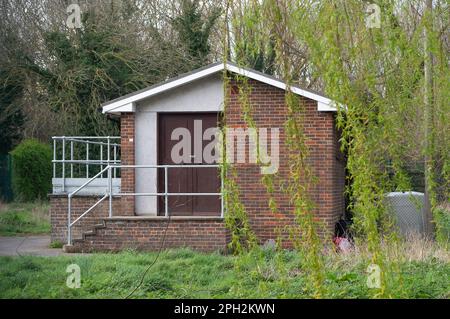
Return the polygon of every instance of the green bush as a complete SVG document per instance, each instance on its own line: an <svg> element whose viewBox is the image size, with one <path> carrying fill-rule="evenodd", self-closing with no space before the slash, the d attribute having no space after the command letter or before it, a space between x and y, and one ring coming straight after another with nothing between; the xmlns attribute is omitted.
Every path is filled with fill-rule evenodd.
<svg viewBox="0 0 450 319"><path fill-rule="evenodd" d="M49 246L51 248L62 248L64 245L61 241L57 240L52 242L51 242Z"/></svg>
<svg viewBox="0 0 450 319"><path fill-rule="evenodd" d="M443 206L437 206L434 210L433 214L436 225L436 238L439 243L446 246L450 245L450 209Z"/></svg>
<svg viewBox="0 0 450 319"><path fill-rule="evenodd" d="M34 139L27 139L22 142L11 152L12 158L13 175L12 178L13 190L17 199L25 201L30 201L38 199L45 199L51 188L52 166L52 151L50 146L42 143Z"/></svg>

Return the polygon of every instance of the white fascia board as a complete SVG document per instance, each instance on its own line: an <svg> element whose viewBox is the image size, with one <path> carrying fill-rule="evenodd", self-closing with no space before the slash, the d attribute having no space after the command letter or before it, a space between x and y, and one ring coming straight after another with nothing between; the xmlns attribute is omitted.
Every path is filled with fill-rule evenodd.
<svg viewBox="0 0 450 319"><path fill-rule="evenodd" d="M336 112L337 110L336 106L332 102L332 101L329 103L325 103L318 101L318 105L317 110L323 112Z"/></svg>
<svg viewBox="0 0 450 319"><path fill-rule="evenodd" d="M122 105L118 107L113 110L112 110L107 113L113 113L131 112L135 112L135 102L130 102L132 103L129 103ZM105 111L102 112L105 113Z"/></svg>
<svg viewBox="0 0 450 319"><path fill-rule="evenodd" d="M106 105L102 109L102 113L135 112L135 102L152 96L202 78L206 77L210 75L224 70L224 66L229 71L261 82L285 90L287 89L287 85L283 82L263 75L228 63L224 64L221 63L188 75L142 92ZM336 108L332 100L323 96L314 93L291 85L290 90L294 93L316 101L318 102L318 111L336 111Z"/></svg>
<svg viewBox="0 0 450 319"><path fill-rule="evenodd" d="M287 85L283 82L263 75L258 73L253 72L249 70L243 69L233 65L227 64L227 70L253 79L284 90L287 90ZM294 86L291 86L290 89L293 93L300 95L319 102L322 106L323 110L329 111L331 110L330 106L333 102L329 99L320 95L312 93L312 92L304 90ZM335 107L333 110L336 111Z"/></svg>
<svg viewBox="0 0 450 319"><path fill-rule="evenodd" d="M120 100L104 106L102 109L102 113L119 112L121 111L117 110L123 106L123 105L135 102L152 96L157 94L185 84L193 81L207 76L215 73L219 71L223 70L223 64L219 64L200 71L186 76L156 87L152 89L147 90L135 95Z"/></svg>

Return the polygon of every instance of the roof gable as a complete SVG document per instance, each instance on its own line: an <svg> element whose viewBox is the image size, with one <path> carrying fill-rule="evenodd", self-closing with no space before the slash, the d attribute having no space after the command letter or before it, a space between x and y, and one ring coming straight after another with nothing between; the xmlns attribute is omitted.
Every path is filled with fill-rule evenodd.
<svg viewBox="0 0 450 319"><path fill-rule="evenodd" d="M135 112L135 103L142 100L161 93L219 72L226 70L261 82L287 91L287 85L282 81L273 77L255 70L241 67L233 63L228 62L224 63L215 63L179 76L169 80L129 94L107 102L102 105L102 113ZM318 93L295 86L291 86L290 90L294 93L316 101L318 102L318 111L337 111L333 101L326 97Z"/></svg>

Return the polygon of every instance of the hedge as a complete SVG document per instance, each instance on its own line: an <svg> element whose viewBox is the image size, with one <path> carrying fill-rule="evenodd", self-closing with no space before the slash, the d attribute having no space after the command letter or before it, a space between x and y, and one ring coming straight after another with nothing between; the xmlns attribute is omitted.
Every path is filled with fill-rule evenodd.
<svg viewBox="0 0 450 319"><path fill-rule="evenodd" d="M14 195L16 199L24 201L29 201L46 198L51 189L52 167L52 151L49 145L41 143L34 139L26 139L19 144L11 153L12 157L12 182Z"/></svg>

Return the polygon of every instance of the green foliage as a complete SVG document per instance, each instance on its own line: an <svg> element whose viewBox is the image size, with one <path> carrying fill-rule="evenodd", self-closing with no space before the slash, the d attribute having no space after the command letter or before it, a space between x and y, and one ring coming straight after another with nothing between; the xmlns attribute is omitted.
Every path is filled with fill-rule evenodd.
<svg viewBox="0 0 450 319"><path fill-rule="evenodd" d="M237 178L236 170L225 163L221 166L224 171L224 190L223 188L225 205L225 225L230 232L231 236L231 240L228 246L231 252L235 254L240 254L256 246L257 242L255 234L251 228L245 207L241 202L239 196L240 193L236 182Z"/></svg>
<svg viewBox="0 0 450 319"><path fill-rule="evenodd" d="M207 59L207 56L210 51L210 47L208 40L214 25L220 14L220 9L217 7L213 7L210 14L203 19L198 0L181 0L181 14L173 20L173 26L177 31L181 42L187 49L187 51L194 62L194 66L197 67L204 65Z"/></svg>
<svg viewBox="0 0 450 319"><path fill-rule="evenodd" d="M292 212L295 217L296 225L288 229L297 250L301 257L301 266L306 269L308 278L307 283L315 298L324 297L324 268L323 259L321 255L323 248L322 242L318 235L319 226L313 218L313 211L315 204L310 197L310 191L315 182L315 178L307 162L307 158L309 153L303 128L304 120L304 110L301 101L287 89L285 97L286 111L288 115L285 125L286 136L285 142L289 150L289 171L287 179L287 186L279 189L284 192L294 207ZM255 21L262 18L261 8L258 2L253 2L247 9L249 13L244 14L242 23L247 34L243 34L241 42L237 41L237 62L245 66L256 56L261 56L262 50L251 40L264 41ZM236 81L239 88L239 102L242 109L242 117L248 128L257 129L257 125L253 117L253 106L251 100L251 88L248 84L248 79L244 77L237 77ZM284 40L282 35L275 34L270 37L271 51L271 59L275 60L276 54L276 61L283 71L282 75L286 83L292 83L292 76L288 71L290 62L288 57L283 55L282 44ZM277 205L274 195L276 176L262 175L261 180L269 196L268 207L275 213L280 213L277 209ZM265 10L272 12L278 10L276 5L268 1L263 6ZM257 163L261 165L259 155L259 140L257 146ZM252 31L255 32L256 37L252 39ZM274 21L273 24L279 24L283 21ZM278 265L283 265L280 259ZM277 238L280 245L281 238ZM278 228L275 232L281 232Z"/></svg>
<svg viewBox="0 0 450 319"><path fill-rule="evenodd" d="M371 256L370 262L379 265L382 271L382 284L380 289L371 292L372 297L385 297L393 295L403 281L398 271L401 261L390 263L381 247L383 243L397 244L398 237L383 204L383 197L389 190L411 190L411 180L406 167L419 164L429 157L422 174L426 173L433 207L447 198L449 150L448 134L439 133L448 131L448 113L449 75L446 54L448 47L445 37L448 18L444 13L447 5L439 0L434 7L434 23L429 12L421 15L408 5L389 0L376 1L381 10L381 28L371 28L367 23L366 3L359 1L319 1L289 2L259 1L239 1L234 7L236 11L235 28L241 32L236 35L237 59L241 62L258 56L258 41L270 33L274 36L264 38L274 40L275 61L281 77L289 84L298 79L299 70L306 69L307 81L312 84L318 78L324 93L338 103L337 124L342 131L342 150L347 154L349 209L353 215L353 226L357 241L367 243ZM308 197L308 191L314 183L314 176L307 164L308 151L303 131L302 106L288 93L286 97L289 114L285 127L289 154L290 169L287 190L293 204L299 227L297 233L302 232L300 243L307 242L305 251L298 245L306 268L318 293L324 281L324 267L316 232L318 228L311 215L314 204ZM433 100L431 112L424 112L425 80L423 68L425 61L424 44L433 56L433 96L427 96L428 101ZM259 25L258 21L264 21L264 26ZM273 183L267 188L273 191Z"/></svg>
<svg viewBox="0 0 450 319"><path fill-rule="evenodd" d="M22 59L20 63L9 63L15 68L25 72L30 79L29 84L34 99L43 104L49 114L54 116L62 123L54 128L61 135L107 136L118 135L118 121L112 121L98 110L102 103L130 93L192 69L197 66L208 62L209 37L220 12L216 8L204 19L204 8L200 8L197 2L186 1L179 16L175 12L167 18L148 16L154 10L147 7L148 12L133 0L124 0L117 4L89 3L82 7L82 28L75 29L43 27L40 31L39 47L31 48L31 52ZM180 36L180 41L174 40L173 35L177 30ZM39 58L34 57L35 53Z"/></svg>
<svg viewBox="0 0 450 319"><path fill-rule="evenodd" d="M323 83L325 93L332 99L339 102L337 118L338 127L342 129L342 146L348 157L347 168L349 181L350 209L353 214L354 228L358 241L367 242L372 258L371 262L380 266L382 270L382 284L380 290L372 292L374 297L392 295L393 282L401 284L402 280L396 276L396 265L388 263L380 246L384 242L396 243L397 238L382 202L384 194L394 189L409 189L410 182L404 168L411 158L421 162L424 154L440 155L440 163L445 163L442 157L448 157L448 143L438 144L446 150L437 152L433 140L437 134L431 134L430 148L421 150L416 141L424 136L422 132L422 121L416 116L424 112L415 106L423 104L424 97L422 88L424 84L423 65L424 61L423 46L423 31L429 18L425 14L422 20L414 20L417 28L409 28L411 21L410 7L387 0L377 2L381 9L382 23L381 29L367 27L365 3L360 1L315 1L280 5L275 2L265 15L271 24L279 25L280 38L277 44L278 60L290 62L280 65L285 78L294 78L296 72L291 63L296 52L289 49L306 47L308 67L313 73L312 78L320 78ZM435 80L437 85L433 96L438 102L434 110L436 126L448 127L442 99L448 95L448 66L442 54L445 50L437 32L430 31L426 40L431 42L431 49L436 55L436 69ZM440 165L425 168L436 171Z"/></svg>
<svg viewBox="0 0 450 319"><path fill-rule="evenodd" d="M23 74L15 72L12 68L5 67L0 64L0 154L5 154L11 150L17 143L22 136L21 129L24 122L24 116L20 105L18 101L22 96L24 88L24 79Z"/></svg>
<svg viewBox="0 0 450 319"><path fill-rule="evenodd" d="M273 74L275 70L275 45L276 37L275 32L272 27L267 27L263 14L270 2L266 0L261 2L252 0L251 5L240 8L236 8L233 12L233 18L232 20L234 41L235 59L240 65L252 68L267 74Z"/></svg>
<svg viewBox="0 0 450 319"><path fill-rule="evenodd" d="M56 240L56 241L51 242L49 246L50 248L54 248L58 249L63 248L64 244L60 241Z"/></svg>
<svg viewBox="0 0 450 319"><path fill-rule="evenodd" d="M30 201L38 199L46 199L47 195L51 189L52 167L52 151L49 145L41 143L34 139L27 139L22 142L11 152L13 168L13 176L12 178L13 188L16 198L25 201Z"/></svg>
<svg viewBox="0 0 450 319"><path fill-rule="evenodd" d="M0 236L20 236L26 234L44 234L50 232L49 204L45 202L34 202L32 203L16 203L4 204L0 206Z"/></svg>
<svg viewBox="0 0 450 319"><path fill-rule="evenodd" d="M238 178L236 168L227 162L226 143L222 143L222 154L223 162L221 166L221 176L223 180L223 195L225 206L225 224L231 235L231 240L228 246L231 251L235 254L241 254L253 248L257 245L257 240L254 232L251 228L248 216L245 208L240 199L240 191L237 182ZM227 108L230 96L230 79L224 70L224 90L226 98L225 99L223 115L227 113ZM226 116L224 116L223 123L221 128L222 136L227 136L227 131Z"/></svg>
<svg viewBox="0 0 450 319"><path fill-rule="evenodd" d="M438 207L434 208L433 213L436 229L436 239L441 245L445 247L450 248L450 209L443 206Z"/></svg>
<svg viewBox="0 0 450 319"><path fill-rule="evenodd" d="M69 34L62 31L49 32L45 34L44 43L53 59L52 63L43 68L32 62L27 68L37 74L39 80L44 86L48 94L49 103L53 111L64 114L66 119L66 134L94 136L99 135L115 135L119 132L116 123L110 121L97 110L103 102L144 87L147 83L147 77L142 74L140 68L141 59L133 54L134 49L129 47L130 43L121 39L122 34L117 34L117 30L112 24L108 26L97 26L95 14L84 14L83 19L83 28Z"/></svg>

